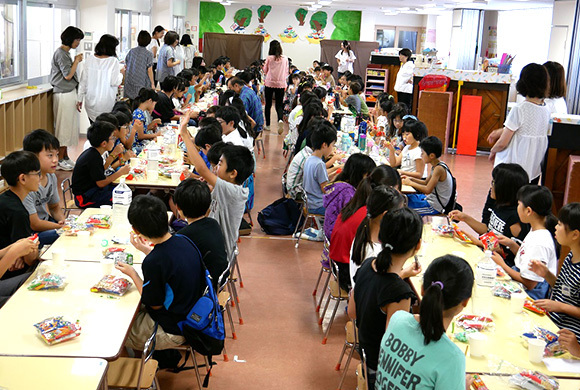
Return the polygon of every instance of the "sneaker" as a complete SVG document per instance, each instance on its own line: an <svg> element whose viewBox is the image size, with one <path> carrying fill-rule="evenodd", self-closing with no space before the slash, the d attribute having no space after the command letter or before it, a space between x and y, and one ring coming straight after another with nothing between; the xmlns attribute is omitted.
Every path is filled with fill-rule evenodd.
<svg viewBox="0 0 580 390"><path fill-rule="evenodd" d="M74 168L75 164L75 162L74 162L68 157L63 160L67 163L67 164L73 168Z"/></svg>
<svg viewBox="0 0 580 390"><path fill-rule="evenodd" d="M265 124L263 126L263 130L266 131L270 131L270 126L269 126Z"/></svg>
<svg viewBox="0 0 580 390"><path fill-rule="evenodd" d="M284 131L284 122L281 120L279 120L278 123L278 134L281 135Z"/></svg>
<svg viewBox="0 0 580 390"><path fill-rule="evenodd" d="M318 230L313 228L309 228L305 230L304 231L300 237L301 239L318 242L322 242L324 239L322 230ZM298 231L294 236L294 238L298 238L300 234Z"/></svg>
<svg viewBox="0 0 580 390"><path fill-rule="evenodd" d="M69 171L73 170L73 167L68 164L65 160L59 160L57 167L58 170Z"/></svg>

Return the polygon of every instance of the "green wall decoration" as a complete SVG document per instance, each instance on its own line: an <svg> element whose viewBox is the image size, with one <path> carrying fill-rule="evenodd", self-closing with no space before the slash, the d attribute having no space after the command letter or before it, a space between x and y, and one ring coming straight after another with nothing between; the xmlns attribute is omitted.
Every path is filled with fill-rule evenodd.
<svg viewBox="0 0 580 390"><path fill-rule="evenodd" d="M244 27L244 28L249 26L252 16L252 12L250 9L246 8L241 8L235 13L234 18L234 22L240 26L240 27Z"/></svg>
<svg viewBox="0 0 580 390"><path fill-rule="evenodd" d="M305 22L308 11L304 8L300 8L296 11L295 16L299 23L299 26L303 26Z"/></svg>
<svg viewBox="0 0 580 390"><path fill-rule="evenodd" d="M224 29L220 25L219 23L224 20L226 13L225 7L222 4L213 2L208 2L200 1L200 14L199 37L203 38L205 32L224 33Z"/></svg>
<svg viewBox="0 0 580 390"><path fill-rule="evenodd" d="M264 20L266 17L270 12L272 8L271 6L267 5L263 5L258 8L258 17L259 23L264 23Z"/></svg>
<svg viewBox="0 0 580 390"><path fill-rule="evenodd" d="M312 15L310 22L310 27L318 32L326 27L327 23L327 16L326 12L320 11L318 11Z"/></svg>
<svg viewBox="0 0 580 390"><path fill-rule="evenodd" d="M352 40L356 41L360 40L360 34L362 11L348 11L340 10L335 12L332 21L335 27L330 39L337 40Z"/></svg>

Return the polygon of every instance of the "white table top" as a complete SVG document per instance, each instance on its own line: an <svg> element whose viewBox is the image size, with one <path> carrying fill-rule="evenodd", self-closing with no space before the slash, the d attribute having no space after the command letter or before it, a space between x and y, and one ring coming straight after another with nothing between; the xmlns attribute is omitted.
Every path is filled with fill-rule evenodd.
<svg viewBox="0 0 580 390"><path fill-rule="evenodd" d="M0 388L11 390L28 390L40 388L45 389L74 390L94 390L103 385L108 364L105 360L90 358L58 358L36 357L6 357L0 357Z"/></svg>
<svg viewBox="0 0 580 390"><path fill-rule="evenodd" d="M509 381L509 376L498 376L482 375L481 378L486 386L490 390L504 390L510 388ZM580 389L580 383L578 380L568 379L558 379L559 385L559 390L576 390Z"/></svg>

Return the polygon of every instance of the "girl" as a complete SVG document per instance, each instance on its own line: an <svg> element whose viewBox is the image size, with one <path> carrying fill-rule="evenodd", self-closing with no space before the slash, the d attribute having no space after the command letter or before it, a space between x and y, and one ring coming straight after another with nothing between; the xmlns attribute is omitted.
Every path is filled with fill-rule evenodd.
<svg viewBox="0 0 580 390"><path fill-rule="evenodd" d="M466 222L478 235L491 231L500 237L501 248L499 252L504 258L506 263L511 267L515 265L514 260L520 245L513 245L509 248L503 244L507 243L506 239L513 237L523 239L529 230L527 225L521 223L517 210L517 194L520 188L529 183L528 175L522 167L517 164L499 164L492 170L491 193L491 197L494 201L492 207L481 222L461 211L454 210L449 213L449 218L453 220ZM470 237L474 243L481 247L484 245L477 237Z"/></svg>
<svg viewBox="0 0 580 390"><path fill-rule="evenodd" d="M420 249L423 224L419 215L414 211L405 207L386 213L381 222L379 234L379 239L382 245L382 250L375 259L367 259L358 270L355 278L356 284L348 305L348 315L355 320L359 331L359 345L366 353L366 359L368 375L367 381L369 390L373 390L378 362L381 340L392 315L399 310L409 312L412 302L416 297L410 286L403 279L407 277L418 275L421 271L420 266L416 268L415 263L403 269L406 260L414 256Z"/></svg>
<svg viewBox="0 0 580 390"><path fill-rule="evenodd" d="M353 244L350 251L350 269L351 287L355 287L354 276L366 258L376 257L382 248L378 238L381 221L386 212L403 207L405 204L405 197L398 191L394 188L385 185L381 185L374 188L367 201L367 214L357 229Z"/></svg>
<svg viewBox="0 0 580 390"><path fill-rule="evenodd" d="M284 121L288 123L288 114L292 111L293 107L292 106L297 94L298 87L300 83L301 79L299 73L293 73L288 78L288 86L286 90L284 104Z"/></svg>
<svg viewBox="0 0 580 390"><path fill-rule="evenodd" d="M307 104L303 107L303 119L297 127L298 133L298 137L295 145L294 152L294 156L303 148L305 139L310 135L311 131L310 124L309 126L311 120L316 117L326 117L326 113L323 108L322 103L316 98L314 99L310 99Z"/></svg>
<svg viewBox="0 0 580 390"><path fill-rule="evenodd" d="M138 128L136 129L134 142L132 146L133 151L138 155L144 147L143 140L149 139L153 139L159 136L161 134L156 132L157 126L162 122L158 118L150 122L146 113L147 111L150 115L155 108L156 104L159 99L158 94L152 89L142 88L134 102L136 107L133 112L133 126ZM136 126L137 122L140 122L140 126Z"/></svg>
<svg viewBox="0 0 580 390"><path fill-rule="evenodd" d="M388 113L387 117L388 127L387 138L393 145L396 151L400 151L405 146L402 137L402 129L404 122L403 118L407 116L408 112L405 105L397 103L393 106L392 110Z"/></svg>
<svg viewBox="0 0 580 390"><path fill-rule="evenodd" d="M174 31L168 31L164 38L164 44L159 51L157 66L157 78L160 84L168 76L175 76L179 72L177 66L181 64L181 60L178 59L176 54L175 49L179 42L179 35Z"/></svg>
<svg viewBox="0 0 580 390"><path fill-rule="evenodd" d="M525 97L524 101L518 104L510 111L502 129L495 130L488 136L488 142L493 145L490 155L490 160L495 159L494 166L503 163L517 163L525 169L533 184L537 184L541 173L541 166L548 144L548 133L551 113L544 101L549 85L549 77L545 67L531 62L523 68L516 86L518 93Z"/></svg>
<svg viewBox="0 0 580 390"><path fill-rule="evenodd" d="M403 139L405 146L400 154L396 155L394 146L390 143L386 143L389 151L389 164L394 167L399 167L399 173L407 176L421 179L426 176L425 164L421 156L421 149L419 146L420 141L427 136L427 129L424 123L414 119L406 119L403 124L402 133Z"/></svg>
<svg viewBox="0 0 580 390"><path fill-rule="evenodd" d="M518 202L517 211L521 222L530 224L531 230L526 236L515 258L515 267L511 269L497 253L493 253L493 260L504 269L512 279L523 284L529 296L534 299L545 299L549 291L549 285L544 279L529 269L530 261L535 260L544 263L552 274L556 276L558 263L557 244L554 237L557 220L551 213L553 197L549 189L543 186L533 185L524 185L517 193ZM512 239L506 239L505 244L509 247L517 245Z"/></svg>
<svg viewBox="0 0 580 390"><path fill-rule="evenodd" d="M186 70L192 67L192 63L194 56L196 53L196 49L193 43L189 34L183 34L180 41L180 45L184 52L184 66Z"/></svg>
<svg viewBox="0 0 580 390"><path fill-rule="evenodd" d="M174 105L174 109L179 116L183 113L182 110L184 97L188 89L190 82L184 78L178 77L178 83L176 87L172 96L172 101Z"/></svg>
<svg viewBox="0 0 580 390"><path fill-rule="evenodd" d="M288 58L282 54L282 48L279 41L273 40L270 44L269 53L263 68L265 75L265 124L264 128L269 130L270 124L270 117L272 105L272 98L275 97L276 105L276 111L278 119L278 133L282 135L283 129L283 98L289 66Z"/></svg>
<svg viewBox="0 0 580 390"><path fill-rule="evenodd" d="M363 179L358 186L354 195L350 201L343 207L341 212L336 218L332 232L330 236L330 247L329 256L334 262L339 270L339 283L341 288L347 291L351 290L350 279L350 254L352 243L356 234L357 229L363 220L367 215L367 210L366 205L373 188L379 185L386 185L400 188L400 178L397 172L393 169L385 165L381 165L373 170L370 175Z"/></svg>
<svg viewBox="0 0 580 390"><path fill-rule="evenodd" d="M347 70L352 73L354 72L353 68L353 64L356 59L356 57L354 53L351 49L350 45L348 41L344 40L341 44L341 49L335 56L338 66L337 70L339 79Z"/></svg>
<svg viewBox="0 0 580 390"><path fill-rule="evenodd" d="M565 101L566 93L566 81L564 68L560 63L549 61L543 64L548 72L550 82L548 95L545 102L551 113L564 114L568 114L566 99Z"/></svg>
<svg viewBox="0 0 580 390"><path fill-rule="evenodd" d="M404 48L399 51L399 58L401 62L400 68L397 74L394 88L397 93L399 103L404 103L408 109L411 109L412 102L413 82L414 63L411 59L412 54L411 50L407 48Z"/></svg>
<svg viewBox="0 0 580 390"><path fill-rule="evenodd" d="M386 134L389 128L388 121L388 115L393 108L394 104L394 97L391 95L389 95L378 99L377 104L372 117L377 130L378 131Z"/></svg>
<svg viewBox="0 0 580 390"><path fill-rule="evenodd" d="M147 47L147 48L153 55L153 71L155 79L154 78L155 85L157 82L157 66L159 50L161 46L160 40L164 37L165 33L165 29L161 25L157 25L151 34L151 41Z"/></svg>
<svg viewBox="0 0 580 390"><path fill-rule="evenodd" d="M465 308L471 296L474 280L473 272L467 261L452 255L445 255L434 260L427 269L423 278L422 291L423 299L418 317L402 310L393 313L380 344L379 364L376 375L375 388L384 389L391 388L391 384L401 380L392 368L396 365L401 367L397 372L413 372L414 383L421 383L420 388L424 389L457 390L470 389L472 379L465 376L465 355L446 335L446 331L455 316ZM417 351L416 360L402 358L396 354L395 339L399 346L407 346L408 351Z"/></svg>

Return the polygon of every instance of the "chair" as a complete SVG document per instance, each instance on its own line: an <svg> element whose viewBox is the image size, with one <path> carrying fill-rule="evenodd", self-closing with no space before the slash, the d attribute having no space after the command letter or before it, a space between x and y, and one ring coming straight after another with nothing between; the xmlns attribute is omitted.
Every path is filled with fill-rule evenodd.
<svg viewBox="0 0 580 390"><path fill-rule="evenodd" d="M62 196L64 207L64 214L66 219L72 210L83 210L77 206L74 200L74 195L72 191L72 187L70 178L65 178L61 183Z"/></svg>
<svg viewBox="0 0 580 390"><path fill-rule="evenodd" d="M335 368L336 372L340 370L342 360L345 354L347 348L351 348L350 349L348 356L341 379L339 385L337 389L340 390L345 378L353 355L358 346L358 339L357 330L353 319L345 325L346 335L345 342L337 364Z"/></svg>
<svg viewBox="0 0 580 390"><path fill-rule="evenodd" d="M319 325L322 326L325 315L331 300L335 300L335 305L327 328L323 339L321 344L326 344L328 335L331 327L333 323L339 305L341 301L345 301L349 299L348 292L340 288L338 280L338 269L335 264L331 260L331 271L334 279L330 281L328 289L329 290L329 294L322 314L319 318Z"/></svg>
<svg viewBox="0 0 580 390"><path fill-rule="evenodd" d="M108 387L115 388L148 389L155 383L156 390L160 388L156 375L158 363L152 356L155 349L155 339L158 327L156 325L151 336L146 341L141 358L135 358L121 357L114 361L109 363L107 374Z"/></svg>
<svg viewBox="0 0 580 390"><path fill-rule="evenodd" d="M330 264L330 259L328 256L330 243L327 237L325 235L324 247L321 262L321 267L315 287L313 294L314 298L316 296L317 290L321 280L323 274L325 273L327 274L322 292L315 310L318 314L329 283L331 275Z"/></svg>
<svg viewBox="0 0 580 390"><path fill-rule="evenodd" d="M357 390L367 390L368 386L367 377L368 379L368 374L366 364L366 354L362 348L361 349L361 362L357 367L356 373L357 375Z"/></svg>
<svg viewBox="0 0 580 390"><path fill-rule="evenodd" d="M239 324L244 324L239 303L239 298L237 293L237 289L235 283L238 279L232 276L238 260L235 252L233 259L230 263L227 270L228 271L228 275L225 282L221 279L225 276L221 276L218 282L219 290L218 288L219 293L218 294L227 289L227 291L230 296L229 302L232 307L236 307L238 315L239 320ZM239 269L239 264L238 267L238 276L240 276ZM240 284L242 283L240 278ZM224 271L224 275L226 274Z"/></svg>
<svg viewBox="0 0 580 390"><path fill-rule="evenodd" d="M303 203L302 212L299 218L294 234L292 235L296 237L295 249L298 249L301 237L309 221L312 223L313 221L317 223L322 230L322 227L320 223L318 223L318 219L323 219L324 215L320 214L310 213L308 209L308 204L307 195L303 188L299 187L299 191L302 195ZM304 222L300 230L299 234L296 236L296 232L297 233L300 226L300 222L305 215Z"/></svg>
<svg viewBox="0 0 580 390"><path fill-rule="evenodd" d="M232 334L232 339L236 340L237 338L233 321L230 308L229 305L228 305L231 299L231 295L227 291L223 290L218 295L218 299L221 309L222 307L222 312L227 312Z"/></svg>
<svg viewBox="0 0 580 390"><path fill-rule="evenodd" d="M195 352L192 347L188 344L183 344L183 345L172 348L176 350L185 352L185 361L183 365L187 364L188 354L191 359L196 376L197 383L200 390L203 388L199 368L197 361L195 357ZM204 356L205 364L208 374L210 369L208 358ZM192 367L183 367L183 369L189 369Z"/></svg>
<svg viewBox="0 0 580 390"><path fill-rule="evenodd" d="M263 132L260 132L256 138L255 139L255 143L256 147L257 155L260 155L260 149L262 152L264 160L266 158L266 154L264 146L263 137Z"/></svg>

